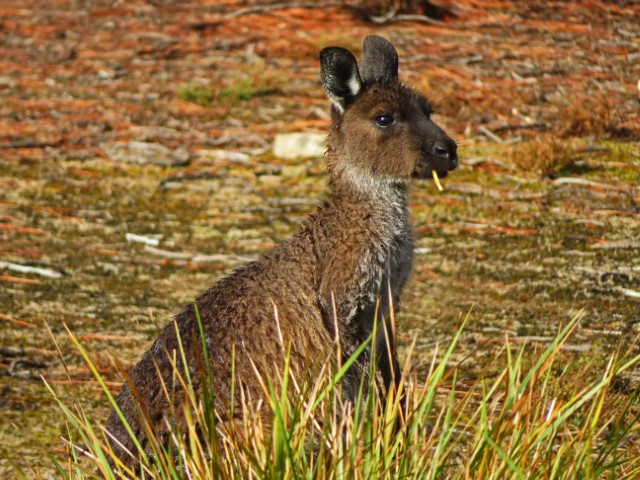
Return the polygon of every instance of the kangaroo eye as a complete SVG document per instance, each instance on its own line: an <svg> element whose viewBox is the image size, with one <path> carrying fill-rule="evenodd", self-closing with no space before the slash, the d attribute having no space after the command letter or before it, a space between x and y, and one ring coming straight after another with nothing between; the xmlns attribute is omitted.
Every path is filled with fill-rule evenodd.
<svg viewBox="0 0 640 480"><path fill-rule="evenodd" d="M384 128L389 127L395 123L395 119L391 115L387 114L383 114L376 117L375 116L375 121L376 125L382 128Z"/></svg>

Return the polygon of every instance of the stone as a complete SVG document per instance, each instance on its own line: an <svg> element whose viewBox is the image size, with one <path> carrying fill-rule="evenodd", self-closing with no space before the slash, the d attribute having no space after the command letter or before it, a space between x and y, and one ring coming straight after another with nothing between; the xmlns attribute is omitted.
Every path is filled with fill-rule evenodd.
<svg viewBox="0 0 640 480"><path fill-rule="evenodd" d="M289 133L276 135L273 146L273 154L277 157L284 159L319 157L323 156L326 150L326 143L325 145L326 136L324 133L308 132L299 132L297 133Z"/></svg>

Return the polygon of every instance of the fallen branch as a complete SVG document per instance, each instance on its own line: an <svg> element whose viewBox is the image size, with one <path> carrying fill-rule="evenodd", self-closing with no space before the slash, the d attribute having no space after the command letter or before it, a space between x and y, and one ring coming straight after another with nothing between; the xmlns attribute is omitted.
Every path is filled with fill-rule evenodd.
<svg viewBox="0 0 640 480"><path fill-rule="evenodd" d="M9 366L6 370L9 376L15 376L14 370L15 371L20 367L24 368L20 370L29 369L39 369L48 368L49 366L46 362L35 360L27 359L15 359L10 362Z"/></svg>
<svg viewBox="0 0 640 480"><path fill-rule="evenodd" d="M60 278L63 276L60 272L49 269L35 267L24 265L5 262L0 261L0 268L4 268L10 270L22 273L31 273L46 277L55 279Z"/></svg>
<svg viewBox="0 0 640 480"><path fill-rule="evenodd" d="M456 183L452 183L448 185L449 190L459 193L468 194L479 195L497 199L501 199L503 197L499 191L486 188L478 184L466 182L458 182Z"/></svg>
<svg viewBox="0 0 640 480"><path fill-rule="evenodd" d="M203 263L219 262L228 263L242 263L255 260L255 258L251 257L233 254L217 254L209 255L195 254L187 252L175 252L153 247L149 245L145 245L144 250L152 254L173 260L178 260L187 261L194 264Z"/></svg>
<svg viewBox="0 0 640 480"><path fill-rule="evenodd" d="M36 328L36 325L25 321L15 319L8 315L0 314L0 320L5 320L9 322L17 325L24 326L31 328ZM0 350L0 354L11 356L10 353L15 354L16 357L19 354L23 354L24 350L20 349L16 350L6 350L16 347L2 347ZM22 353L18 352L21 351Z"/></svg>
<svg viewBox="0 0 640 480"><path fill-rule="evenodd" d="M0 355L7 357L11 357L13 358L25 355L25 351L23 348L12 346L0 346ZM0 318L4 316L0 314Z"/></svg>
<svg viewBox="0 0 640 480"><path fill-rule="evenodd" d="M218 173L208 172L200 172L193 174L181 174L174 176L168 177L160 181L159 186L160 189L166 189L168 184L173 183L189 181L196 180L206 180L219 178L222 176Z"/></svg>
<svg viewBox="0 0 640 480"><path fill-rule="evenodd" d="M628 188L623 188L616 186L592 181L581 178L569 177L561 177L553 180L553 184L560 185L564 184L585 186L587 187L599 189L624 191Z"/></svg>
<svg viewBox="0 0 640 480"><path fill-rule="evenodd" d="M151 246L158 246L161 239L152 237L135 234L126 232L125 239L129 242L135 242L140 243Z"/></svg>
<svg viewBox="0 0 640 480"><path fill-rule="evenodd" d="M368 20L374 23L384 24L387 23L409 21L413 21L425 23L433 25L444 25L444 22L439 21L431 18L424 15L412 14L398 14L393 12L392 16L388 14L383 16L378 17L370 15L363 13L363 16ZM348 6L350 8L357 9L351 6Z"/></svg>
<svg viewBox="0 0 640 480"><path fill-rule="evenodd" d="M144 250L152 254L160 256L164 258L173 259L178 259L187 260L193 258L193 254L186 252L175 252L162 249L156 248L150 245L145 245Z"/></svg>
<svg viewBox="0 0 640 480"><path fill-rule="evenodd" d="M5 282L19 283L30 284L36 284L40 283L39 280L12 276L10 275L0 275L0 281Z"/></svg>
<svg viewBox="0 0 640 480"><path fill-rule="evenodd" d="M640 299L640 292L633 290L621 287L614 287L614 290L626 296Z"/></svg>
<svg viewBox="0 0 640 480"><path fill-rule="evenodd" d="M497 143L505 143L505 140L500 137L491 131L487 128L483 126L479 126L478 129L480 132L484 134L492 140Z"/></svg>
<svg viewBox="0 0 640 480"><path fill-rule="evenodd" d="M547 124L538 122L540 123L520 124L509 124L500 126L495 129L495 132L502 132L515 130L530 129L534 129L547 130Z"/></svg>
<svg viewBox="0 0 640 480"><path fill-rule="evenodd" d="M381 25L391 23L407 21L412 21L426 23L434 25L442 25L445 23L423 15L413 14L398 14L396 10L392 10L381 16L372 15L364 8L354 5L347 4L343 2L327 2L323 3L313 2L300 2L298 3L282 3L270 5L254 6L241 9L222 15L218 21L210 22L199 22L190 24L191 28L198 30L202 30L216 26L223 21L235 19L246 15L261 14L268 13L279 10L298 9L310 9L343 8L353 11L367 21Z"/></svg>
<svg viewBox="0 0 640 480"><path fill-rule="evenodd" d="M222 16L223 20L234 19L242 16L256 14L267 13L278 10L283 10L296 8L303 9L317 9L337 7L349 7L342 2L327 2L323 3L313 2L301 2L297 3L282 3L270 5L256 6L240 9Z"/></svg>
<svg viewBox="0 0 640 480"><path fill-rule="evenodd" d="M30 234L45 234L46 232L38 228L28 227L23 227L12 224L0 223L0 230L8 231L12 232Z"/></svg>
<svg viewBox="0 0 640 480"><path fill-rule="evenodd" d="M30 140L21 140L19 141L12 142L5 144L0 144L0 149L8 149L31 148L38 148L55 147L61 145L61 140L50 142Z"/></svg>
<svg viewBox="0 0 640 480"><path fill-rule="evenodd" d="M239 255L233 254L215 254L211 255L197 255L192 258L191 261L196 264L201 263L219 262L226 263L243 263L250 262L256 260L256 257Z"/></svg>
<svg viewBox="0 0 640 480"><path fill-rule="evenodd" d="M618 241L607 241L591 245L590 249L640 249L640 241L628 240L620 240Z"/></svg>

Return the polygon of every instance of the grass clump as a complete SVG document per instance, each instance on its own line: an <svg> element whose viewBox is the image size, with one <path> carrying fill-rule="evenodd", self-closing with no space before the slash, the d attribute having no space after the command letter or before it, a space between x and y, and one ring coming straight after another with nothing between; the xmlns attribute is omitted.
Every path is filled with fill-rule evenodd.
<svg viewBox="0 0 640 480"><path fill-rule="evenodd" d="M613 132L616 122L617 103L611 96L604 92L596 92L589 94L574 94L562 99L558 104L558 112L557 125L558 135L562 137L587 137L600 138Z"/></svg>
<svg viewBox="0 0 640 480"><path fill-rule="evenodd" d="M233 103L251 100L256 97L267 95L278 92L287 84L287 79L278 70L268 67L262 59L258 59L241 70L231 78L223 81L218 85L189 84L180 86L178 90L178 97L182 100L194 103L203 106L210 106L217 101L223 101Z"/></svg>
<svg viewBox="0 0 640 480"><path fill-rule="evenodd" d="M554 178L563 170L575 167L577 156L570 143L559 138L554 133L544 133L530 140L517 144L510 148L508 155L509 162L519 170L528 173L532 173L537 176L545 178Z"/></svg>
<svg viewBox="0 0 640 480"><path fill-rule="evenodd" d="M181 85L178 90L178 95L179 99L189 102L197 104L201 106L210 106L215 98L216 94L212 87L204 85Z"/></svg>
<svg viewBox="0 0 640 480"><path fill-rule="evenodd" d="M250 100L252 98L256 96L267 94L273 92L268 87L257 85L252 78L242 78L230 86L222 89L218 92L219 98L242 101Z"/></svg>
<svg viewBox="0 0 640 480"><path fill-rule="evenodd" d="M594 372L592 363L568 368L562 348L578 324L578 316L560 330L553 342L532 357L525 346L514 348L507 336L493 363L494 373L472 384L458 381L458 367L449 365L463 331L461 326L445 352L435 353L426 376L419 378L415 371L405 367L406 390L391 394L385 403L380 397L374 380L363 386L355 406L342 401L340 382L350 363L369 346L365 343L339 371L331 375L325 369L311 381L299 384L286 358L280 377L263 380L271 421L258 414L255 406L243 398L242 412L235 412L238 421L224 424L213 406L213 391L205 391L202 399L194 396L189 373L175 371L189 395L187 405L173 405L175 409L184 408L188 419L186 432L175 431L167 445L155 439L154 459L142 452L140 466L133 472L114 457L102 425L84 414L80 397L71 405L66 405L51 386L67 424L68 459L50 456L61 478L77 479L134 477L143 478L299 479L306 478L393 479L397 478L446 479L604 478L631 479L640 475L640 445L628 440L638 436L638 391L621 396L614 388L616 376L637 365L639 358L627 358L621 354L612 355L603 371ZM111 406L117 406L87 352L76 339L71 338L100 383ZM589 380L576 387L575 379L587 375ZM406 413L399 399L405 395Z"/></svg>

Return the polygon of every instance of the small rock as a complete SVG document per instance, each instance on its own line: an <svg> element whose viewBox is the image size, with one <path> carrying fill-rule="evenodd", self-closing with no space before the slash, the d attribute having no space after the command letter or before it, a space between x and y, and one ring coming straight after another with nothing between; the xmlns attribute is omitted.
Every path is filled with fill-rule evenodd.
<svg viewBox="0 0 640 480"><path fill-rule="evenodd" d="M197 150L196 154L199 159L208 159L222 161L227 161L235 163L246 164L250 164L251 156L245 153L235 151L231 151L219 149L201 149Z"/></svg>
<svg viewBox="0 0 640 480"><path fill-rule="evenodd" d="M102 144L100 147L112 160L117 161L141 164L151 164L163 166L170 166L183 165L189 162L190 156L187 150L183 148L172 150L160 144L154 143L135 141L124 143L120 143Z"/></svg>
<svg viewBox="0 0 640 480"><path fill-rule="evenodd" d="M276 157L286 159L301 158L318 157L324 155L326 150L325 139L325 134L312 132L302 132L300 133L277 134L274 140L273 152Z"/></svg>

